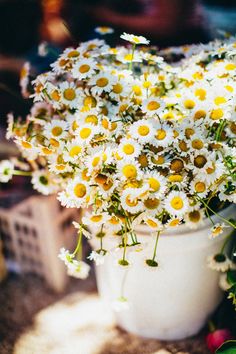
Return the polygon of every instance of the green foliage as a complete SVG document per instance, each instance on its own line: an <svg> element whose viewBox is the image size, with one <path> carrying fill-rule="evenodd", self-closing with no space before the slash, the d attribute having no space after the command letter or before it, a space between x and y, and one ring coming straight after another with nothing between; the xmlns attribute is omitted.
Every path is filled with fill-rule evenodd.
<svg viewBox="0 0 236 354"><path fill-rule="evenodd" d="M217 349L215 353L218 354L236 354L236 342L235 340L231 340L226 342L221 346L219 346L221 347Z"/></svg>

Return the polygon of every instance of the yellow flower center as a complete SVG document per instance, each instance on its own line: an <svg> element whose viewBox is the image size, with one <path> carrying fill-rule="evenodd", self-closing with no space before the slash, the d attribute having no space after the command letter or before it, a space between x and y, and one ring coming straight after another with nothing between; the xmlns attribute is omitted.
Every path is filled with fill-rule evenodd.
<svg viewBox="0 0 236 354"><path fill-rule="evenodd" d="M230 71L236 69L236 65L234 63L230 63L226 65L225 68L225 69Z"/></svg>
<svg viewBox="0 0 236 354"><path fill-rule="evenodd" d="M179 142L179 147L181 151L186 152L188 151L188 147L186 142L182 140Z"/></svg>
<svg viewBox="0 0 236 354"><path fill-rule="evenodd" d="M231 94L234 90L234 88L232 86L228 85L225 86L225 87L227 91L231 92Z"/></svg>
<svg viewBox="0 0 236 354"><path fill-rule="evenodd" d="M186 128L185 130L185 134L188 139L196 132L191 128Z"/></svg>
<svg viewBox="0 0 236 354"><path fill-rule="evenodd" d="M109 221L110 224L114 225L118 225L119 223L119 221L114 215Z"/></svg>
<svg viewBox="0 0 236 354"><path fill-rule="evenodd" d="M107 78L103 77L101 78L100 78L96 81L96 85L99 87L103 87L102 88L108 85L108 81L109 82Z"/></svg>
<svg viewBox="0 0 236 354"><path fill-rule="evenodd" d="M150 188L155 192L157 192L160 188L160 184L158 180L154 178L149 178L149 180L148 180Z"/></svg>
<svg viewBox="0 0 236 354"><path fill-rule="evenodd" d="M199 119L207 117L206 116L206 112L203 110L199 110L195 112L194 116L194 120L198 120Z"/></svg>
<svg viewBox="0 0 236 354"><path fill-rule="evenodd" d="M123 146L123 152L128 155L130 155L134 153L134 149L133 145L129 144L127 144Z"/></svg>
<svg viewBox="0 0 236 354"><path fill-rule="evenodd" d="M140 96L142 94L142 90L141 89L138 85L134 85L132 88L132 89L135 94L135 95Z"/></svg>
<svg viewBox="0 0 236 354"><path fill-rule="evenodd" d="M217 120L222 118L224 114L223 110L219 108L218 109L214 109L211 111L210 118L213 120Z"/></svg>
<svg viewBox="0 0 236 354"><path fill-rule="evenodd" d="M91 130L90 128L86 127L84 128L82 128L79 134L81 135L79 136L83 139L86 139L90 136L92 131Z"/></svg>
<svg viewBox="0 0 236 354"><path fill-rule="evenodd" d="M144 203L144 204L146 208L151 210L155 209L159 206L160 202L159 199L155 198L153 199L149 198L145 200Z"/></svg>
<svg viewBox="0 0 236 354"><path fill-rule="evenodd" d="M182 209L184 205L184 203L181 197L177 196L173 198L170 203L173 209L178 210Z"/></svg>
<svg viewBox="0 0 236 354"><path fill-rule="evenodd" d="M70 101L74 100L76 96L75 91L75 90L71 88L67 88L63 93L64 98L69 101Z"/></svg>
<svg viewBox="0 0 236 354"><path fill-rule="evenodd" d="M199 168L200 168L204 167L207 162L207 158L206 160L205 156L201 155L199 155L195 157L194 160L194 165Z"/></svg>
<svg viewBox="0 0 236 354"><path fill-rule="evenodd" d="M124 58L127 62L128 61L132 61L133 59L133 54L131 53L127 54L124 56Z"/></svg>
<svg viewBox="0 0 236 354"><path fill-rule="evenodd" d="M144 125L140 125L142 126L139 126L138 131L139 135L144 136L148 135L150 131L149 127Z"/></svg>
<svg viewBox="0 0 236 354"><path fill-rule="evenodd" d="M214 101L216 105L220 105L226 103L227 102L225 98L221 96L219 96L215 98Z"/></svg>
<svg viewBox="0 0 236 354"><path fill-rule="evenodd" d="M81 151L82 150L80 146L75 146L71 148L69 154L71 158L72 156L72 158L78 155Z"/></svg>
<svg viewBox="0 0 236 354"><path fill-rule="evenodd" d="M196 210L191 212L188 214L188 216L190 221L193 222L198 222L200 220L201 216L200 212Z"/></svg>
<svg viewBox="0 0 236 354"><path fill-rule="evenodd" d="M186 109L193 109L195 106L195 102L193 101L194 100L188 99L184 101L184 105Z"/></svg>
<svg viewBox="0 0 236 354"><path fill-rule="evenodd" d="M58 91L56 90L54 90L51 94L51 98L55 101L59 101L60 99L60 95Z"/></svg>
<svg viewBox="0 0 236 354"><path fill-rule="evenodd" d="M75 185L74 190L74 194L75 194L77 198L83 198L86 194L86 186L83 184L79 183Z"/></svg>
<svg viewBox="0 0 236 354"><path fill-rule="evenodd" d="M199 88L200 89L196 89L195 92L195 97L196 95L199 99L200 100L205 100L206 96L206 90Z"/></svg>
<svg viewBox="0 0 236 354"><path fill-rule="evenodd" d="M118 83L114 85L112 90L114 90L112 91L116 94L120 94L123 90L123 86L119 83Z"/></svg>
<svg viewBox="0 0 236 354"><path fill-rule="evenodd" d="M93 222L98 222L102 220L102 215L95 215L93 216L89 219Z"/></svg>
<svg viewBox="0 0 236 354"><path fill-rule="evenodd" d="M151 111L157 110L160 106L160 104L156 101L150 101L147 105L147 109Z"/></svg>
<svg viewBox="0 0 236 354"><path fill-rule="evenodd" d="M91 107L93 108L97 106L96 105L97 102L95 98L91 96L87 96L83 101L84 106Z"/></svg>
<svg viewBox="0 0 236 354"><path fill-rule="evenodd" d="M155 136L157 140L164 140L166 137L166 131L162 129L158 129L160 130L157 130L156 135L157 136Z"/></svg>
<svg viewBox="0 0 236 354"><path fill-rule="evenodd" d="M50 149L46 147L44 147L43 146L42 151L45 155L49 155L52 154L53 151Z"/></svg>
<svg viewBox="0 0 236 354"><path fill-rule="evenodd" d="M195 185L195 191L199 193L203 193L206 189L206 187L205 183L201 182L197 182Z"/></svg>
<svg viewBox="0 0 236 354"><path fill-rule="evenodd" d="M87 73L90 69L90 66L86 64L84 64L79 67L79 72L83 74L83 73Z"/></svg>
<svg viewBox="0 0 236 354"><path fill-rule="evenodd" d="M202 149L204 145L202 141L200 139L196 139L192 141L192 146L193 148L198 150Z"/></svg>
<svg viewBox="0 0 236 354"><path fill-rule="evenodd" d="M169 175L168 180L171 182L182 182L183 181L183 177L182 176L178 174L175 174L170 176Z"/></svg>
<svg viewBox="0 0 236 354"><path fill-rule="evenodd" d="M131 207L135 207L138 203L138 201L136 199L132 200L131 201L130 196L127 196L125 202L126 200L126 204Z"/></svg>
<svg viewBox="0 0 236 354"><path fill-rule="evenodd" d="M179 225L180 221L178 218L176 218L174 219L169 222L169 226L174 227L178 225Z"/></svg>
<svg viewBox="0 0 236 354"><path fill-rule="evenodd" d="M60 143L55 139L51 138L50 140L50 144L55 147L59 147L60 145Z"/></svg>
<svg viewBox="0 0 236 354"><path fill-rule="evenodd" d="M100 160L100 157L98 156L94 158L92 162L92 166L95 167L99 164Z"/></svg>
<svg viewBox="0 0 236 354"><path fill-rule="evenodd" d="M147 167L148 165L148 160L146 156L146 155L141 154L138 158L138 161L142 167Z"/></svg>
<svg viewBox="0 0 236 354"><path fill-rule="evenodd" d="M98 119L96 115L88 115L85 120L86 123L91 123L97 125L98 121Z"/></svg>
<svg viewBox="0 0 236 354"><path fill-rule="evenodd" d="M78 57L80 54L77 50L73 50L68 53L68 58Z"/></svg>
<svg viewBox="0 0 236 354"><path fill-rule="evenodd" d="M60 126L57 126L53 127L51 131L53 136L56 136L57 137L61 135L63 131L63 130Z"/></svg>
<svg viewBox="0 0 236 354"><path fill-rule="evenodd" d="M27 149L31 149L32 148L32 144L26 141L22 141L21 143L22 147L26 148Z"/></svg>
<svg viewBox="0 0 236 354"><path fill-rule="evenodd" d="M125 165L122 170L123 175L127 178L135 178L137 175L137 171L135 166L130 164L129 165Z"/></svg>
<svg viewBox="0 0 236 354"><path fill-rule="evenodd" d="M153 228L155 228L159 225L151 219L147 219L146 222L146 224Z"/></svg>

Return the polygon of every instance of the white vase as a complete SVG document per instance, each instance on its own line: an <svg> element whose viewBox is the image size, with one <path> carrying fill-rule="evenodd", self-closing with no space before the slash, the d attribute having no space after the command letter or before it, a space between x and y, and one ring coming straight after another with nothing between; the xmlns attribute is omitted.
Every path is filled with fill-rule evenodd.
<svg viewBox="0 0 236 354"><path fill-rule="evenodd" d="M178 340L194 335L203 327L208 317L216 308L222 297L222 293L218 285L219 279L219 272L210 269L207 265L207 256L218 253L231 228L226 228L224 233L212 240L208 236L212 225L207 218L202 227L192 230L183 225L160 236L156 259L159 265L156 269L145 265L145 259L152 257L155 238L147 233L146 226L140 226L137 231L138 240L145 245L142 252L129 252L128 257L131 263L128 267L117 266L117 260L122 257L120 252L115 256L112 252L107 255L104 264L96 267L97 284L100 295L111 305L122 294L128 299L129 309L116 313L117 324L126 330L144 337L166 340ZM117 238L113 236L106 236L103 241L105 249L112 250L117 244ZM227 218L235 216L235 208L231 206L220 213ZM94 238L91 244L95 249L99 249L99 241ZM213 216L214 223L221 220Z"/></svg>

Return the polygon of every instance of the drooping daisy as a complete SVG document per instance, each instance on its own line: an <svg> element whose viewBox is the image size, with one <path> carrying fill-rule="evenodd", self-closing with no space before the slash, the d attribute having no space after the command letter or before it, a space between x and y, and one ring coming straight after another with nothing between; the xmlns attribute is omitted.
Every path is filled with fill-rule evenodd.
<svg viewBox="0 0 236 354"><path fill-rule="evenodd" d="M82 261L74 260L70 263L67 266L67 274L76 278L82 279L86 279L88 277L90 269L90 266L86 263Z"/></svg>
<svg viewBox="0 0 236 354"><path fill-rule="evenodd" d="M14 169L14 165L11 161L7 160L2 160L0 163L0 183L6 183L12 178Z"/></svg>
<svg viewBox="0 0 236 354"><path fill-rule="evenodd" d="M134 35L132 34L128 34L125 32L119 37L133 44L137 44L135 45L142 44L147 44L145 45L149 44L150 41L145 38L146 37Z"/></svg>
<svg viewBox="0 0 236 354"><path fill-rule="evenodd" d="M216 223L211 229L211 233L209 234L209 238L212 239L216 238L217 237L223 233L225 228L228 226L223 223Z"/></svg>
<svg viewBox="0 0 236 354"><path fill-rule="evenodd" d="M195 229L199 227L199 226L204 224L204 211L201 209L193 209L193 210L185 214L184 218L186 226L187 226L192 229Z"/></svg>
<svg viewBox="0 0 236 354"><path fill-rule="evenodd" d="M173 191L169 193L164 203L165 208L171 215L179 217L180 216L182 216L187 212L189 205L188 199L185 193L183 192Z"/></svg>
<svg viewBox="0 0 236 354"><path fill-rule="evenodd" d="M144 144L147 143L151 142L153 140L155 133L155 131L153 125L148 121L144 119L138 120L140 121L135 122L130 126L129 131L130 136L132 136L132 138L137 139L139 142Z"/></svg>
<svg viewBox="0 0 236 354"><path fill-rule="evenodd" d="M105 254L103 250L101 251L92 251L88 257L87 257L90 261L94 261L97 267L98 266L104 264L106 252Z"/></svg>
<svg viewBox="0 0 236 354"><path fill-rule="evenodd" d="M91 58L84 58L84 59L77 61L73 67L72 71L71 72L73 77L80 80L87 78L89 78L95 73L96 69L96 62Z"/></svg>
<svg viewBox="0 0 236 354"><path fill-rule="evenodd" d="M158 98L154 97L150 97L150 98L143 100L142 106L141 108L144 113L146 113L147 116L152 116L160 114L164 109L165 108L165 104L164 101Z"/></svg>
<svg viewBox="0 0 236 354"><path fill-rule="evenodd" d="M213 255L212 255L207 258L207 263L210 269L223 272L225 272L231 267L232 263L227 257L225 254L221 253Z"/></svg>

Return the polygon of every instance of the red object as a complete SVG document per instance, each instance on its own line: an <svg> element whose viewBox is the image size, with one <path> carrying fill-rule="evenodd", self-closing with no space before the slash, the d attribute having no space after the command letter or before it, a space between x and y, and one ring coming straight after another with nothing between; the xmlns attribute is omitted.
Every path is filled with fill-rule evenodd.
<svg viewBox="0 0 236 354"><path fill-rule="evenodd" d="M206 338L206 341L208 349L213 353L215 353L215 350L221 346L224 342L228 340L233 339L231 332L227 329L218 329L213 332L209 333Z"/></svg>

